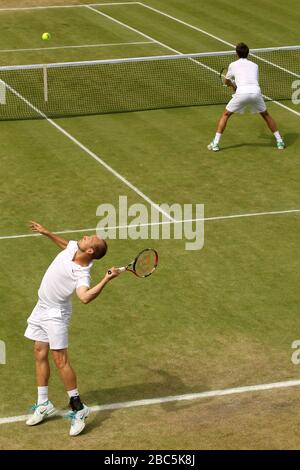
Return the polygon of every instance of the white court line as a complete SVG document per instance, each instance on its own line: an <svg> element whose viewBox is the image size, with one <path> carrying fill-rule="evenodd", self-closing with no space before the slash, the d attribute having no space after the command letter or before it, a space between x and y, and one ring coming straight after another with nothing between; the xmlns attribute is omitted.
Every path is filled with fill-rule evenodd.
<svg viewBox="0 0 300 470"><path fill-rule="evenodd" d="M28 105L32 109L65 136L86 153L100 164L107 170L123 183L126 185L157 210L169 219L174 221L176 219L173 218L163 210L147 196L135 186L119 173L115 170L102 159L69 133L63 127L59 125L40 110L36 107L7 83L3 81L7 89L8 89L16 96Z"/></svg>
<svg viewBox="0 0 300 470"><path fill-rule="evenodd" d="M94 412L123 409L128 408L161 404L182 401L188 401L200 399L213 398L238 394L249 393L278 389L300 386L300 380L291 380L279 382L247 386L225 389L210 391L196 393L192 393L151 399L146 399L100 405L90 407L90 411ZM21 415L19 416L15 416L0 418L0 425L18 422L26 421L30 415ZM59 410L56 415L61 416L66 416L67 411Z"/></svg>
<svg viewBox="0 0 300 470"><path fill-rule="evenodd" d="M96 3L88 4L92 6L97 6L116 5L132 5L139 4L139 2L114 2L110 3ZM82 6L86 6L86 4L82 4Z"/></svg>
<svg viewBox="0 0 300 470"><path fill-rule="evenodd" d="M290 210L267 212L248 213L242 214L237 214L225 216L218 216L203 218L199 218L179 220L165 221L158 222L152 223L136 224L113 226L109 227L105 227L105 231L120 229L130 228L149 227L155 226L185 223L195 222L202 221L211 221L233 219L245 218L250 217L267 216L288 214L293 213L299 213L300 209L292 209ZM76 229L71 229L60 231L56 231L52 233L59 234L84 233L89 232L96 232L97 226L92 228ZM35 233L28 233L30 234L25 234L5 236L0 236L0 240L37 237L42 235Z"/></svg>
<svg viewBox="0 0 300 470"><path fill-rule="evenodd" d="M200 28L190 24L173 16L166 13L153 7L141 2L136 2L140 5L151 10L159 14L167 17L192 29L193 29L218 41L231 47L235 48L235 45L225 40L206 31ZM266 99L270 100L277 105L287 110L300 117L300 113L289 107L265 95L263 95ZM252 56L275 67L285 71L288 73L297 77L300 76L292 72L264 59L263 59L256 55L252 54Z"/></svg>
<svg viewBox="0 0 300 470"><path fill-rule="evenodd" d="M86 6L88 4L79 4L75 5L54 5L44 6L22 7L14 7L0 8L0 12L3 11L13 11L34 10L43 10L52 9L73 8L81 8ZM90 4L93 6L100 6L111 5L109 6L118 5L132 5L139 4L139 2L113 2L111 3L100 3Z"/></svg>
<svg viewBox="0 0 300 470"><path fill-rule="evenodd" d="M153 41L138 41L136 42L129 42L117 43L95 44L79 45L57 46L45 47L39 48L35 48L13 49L0 49L0 53L22 52L35 51L42 51L53 50L62 49L83 48L95 48L100 47L119 46L130 45L149 44L153 44Z"/></svg>

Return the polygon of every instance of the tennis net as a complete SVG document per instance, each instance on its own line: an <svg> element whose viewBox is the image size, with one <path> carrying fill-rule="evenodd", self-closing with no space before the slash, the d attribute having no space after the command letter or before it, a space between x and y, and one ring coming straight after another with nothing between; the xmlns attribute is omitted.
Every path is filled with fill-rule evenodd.
<svg viewBox="0 0 300 470"><path fill-rule="evenodd" d="M68 116L124 112L177 107L219 104L227 103L233 91L221 85L220 72L236 59L234 50L211 53L187 54L80 62L58 63L42 65L38 64L23 66L10 66L0 67L0 120L37 118L46 116L52 118ZM299 88L300 70L300 46L251 49L249 59L259 64L261 89L266 100L290 100L295 86Z"/></svg>

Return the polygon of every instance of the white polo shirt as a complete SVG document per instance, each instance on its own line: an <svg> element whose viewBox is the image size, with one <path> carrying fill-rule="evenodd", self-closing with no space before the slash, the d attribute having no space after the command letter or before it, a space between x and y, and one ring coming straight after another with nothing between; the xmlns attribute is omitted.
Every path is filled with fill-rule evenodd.
<svg viewBox="0 0 300 470"><path fill-rule="evenodd" d="M259 76L258 65L244 58L242 58L235 61L230 64L226 76L227 79L235 81L237 87L236 94L257 94L262 92L259 85Z"/></svg>
<svg viewBox="0 0 300 470"><path fill-rule="evenodd" d="M83 286L90 287L90 270L92 266L92 261L88 266L83 267L74 262L73 259L75 254L78 249L77 241L70 241L65 249L58 254L47 270L42 280L38 293L40 301L50 306L66 306L67 304L71 305L71 296L78 287Z"/></svg>

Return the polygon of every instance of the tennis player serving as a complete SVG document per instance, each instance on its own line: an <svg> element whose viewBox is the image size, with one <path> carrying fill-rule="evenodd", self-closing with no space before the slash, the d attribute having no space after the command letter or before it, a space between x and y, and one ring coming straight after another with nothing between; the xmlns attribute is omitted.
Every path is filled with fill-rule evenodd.
<svg viewBox="0 0 300 470"><path fill-rule="evenodd" d="M281 150L285 148L284 142L278 130L276 123L268 112L260 88L258 78L259 74L257 64L247 59L249 53L249 49L247 45L243 43L239 43L236 47L236 52L239 59L233 62L229 65L227 73L225 77L225 85L232 88L235 92L232 98L227 105L218 122L217 131L213 140L208 146L208 150L216 151L220 151L219 143L222 135L226 127L227 122L231 115L236 112L243 113L246 105L251 105L253 113L260 113L260 114L275 137L278 149Z"/></svg>
<svg viewBox="0 0 300 470"><path fill-rule="evenodd" d="M35 342L34 346L38 392L37 404L32 408L34 412L25 423L30 426L38 424L56 411L48 396L48 386L50 371L48 356L50 350L69 397L72 411L70 414L71 420L70 436L76 436L85 428L85 420L89 413L89 408L81 401L77 385L76 375L70 363L68 356L68 326L72 312L71 297L75 290L81 302L86 304L97 298L107 283L120 274L120 270L114 267L109 270L98 284L90 289L90 271L94 260L101 259L107 252L107 243L95 235L91 236L85 236L79 241L68 241L51 232L36 222L31 222L31 229L49 238L62 250L53 261L47 270L42 280L38 293L38 301L27 321L28 325L24 336Z"/></svg>

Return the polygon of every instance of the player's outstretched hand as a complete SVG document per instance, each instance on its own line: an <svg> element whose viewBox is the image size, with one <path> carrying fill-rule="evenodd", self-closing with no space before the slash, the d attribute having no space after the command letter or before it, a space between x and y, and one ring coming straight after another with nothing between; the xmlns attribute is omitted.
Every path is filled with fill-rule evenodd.
<svg viewBox="0 0 300 470"><path fill-rule="evenodd" d="M106 278L109 280L114 278L120 275L120 271L117 267L113 267L109 269L106 274Z"/></svg>
<svg viewBox="0 0 300 470"><path fill-rule="evenodd" d="M46 234L50 232L44 227L40 224L36 222L32 221L30 221L30 227L33 232L37 232L41 234Z"/></svg>

